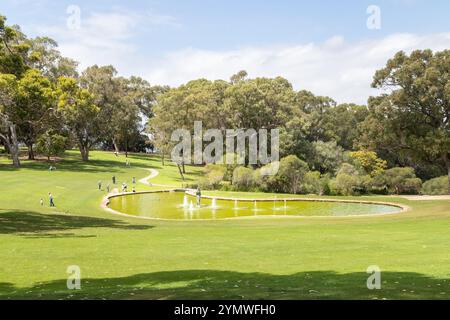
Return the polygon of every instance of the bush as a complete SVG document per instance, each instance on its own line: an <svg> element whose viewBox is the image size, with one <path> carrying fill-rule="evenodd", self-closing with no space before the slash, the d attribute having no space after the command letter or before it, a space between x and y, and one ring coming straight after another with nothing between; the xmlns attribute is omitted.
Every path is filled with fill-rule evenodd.
<svg viewBox="0 0 450 320"><path fill-rule="evenodd" d="M447 176L443 176L441 177L435 178L427 181L423 184L422 193L428 195L447 195L448 193L448 184L449 184Z"/></svg>
<svg viewBox="0 0 450 320"><path fill-rule="evenodd" d="M383 183L388 190L390 194L418 194L422 186L422 181L418 178L416 176L413 168L409 167L396 167L387 170L382 173L375 178L375 184L380 187Z"/></svg>
<svg viewBox="0 0 450 320"><path fill-rule="evenodd" d="M322 195L328 193L329 191L328 187L329 179L328 175L321 175L319 171L312 171L306 173L302 184L302 193L311 194L315 194Z"/></svg>
<svg viewBox="0 0 450 320"><path fill-rule="evenodd" d="M282 158L279 164L278 172L274 175L266 176L263 174L268 166L272 166L268 169L272 168L275 164L273 163L261 168L260 173L263 180L262 186L268 191L282 193L288 193L295 194L299 192L303 178L309 169L307 164L303 161L293 155L291 155L284 158Z"/></svg>
<svg viewBox="0 0 450 320"><path fill-rule="evenodd" d="M241 191L248 191L254 187L254 172L252 169L244 167L241 166L234 169L233 173L232 182L234 190Z"/></svg>
<svg viewBox="0 0 450 320"><path fill-rule="evenodd" d="M213 168L211 167L216 165L208 165L205 169L206 175L201 179L200 180L198 184L200 188L205 189L210 189L208 190L216 189L219 187L223 179L225 174L225 170L221 170L220 168Z"/></svg>

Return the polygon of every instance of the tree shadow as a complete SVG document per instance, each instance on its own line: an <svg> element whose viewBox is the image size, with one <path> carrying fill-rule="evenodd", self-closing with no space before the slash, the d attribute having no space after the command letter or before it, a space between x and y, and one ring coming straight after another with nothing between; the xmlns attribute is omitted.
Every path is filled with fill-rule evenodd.
<svg viewBox="0 0 450 320"><path fill-rule="evenodd" d="M79 236L72 233L61 233L61 232L85 228L106 228L132 230L146 230L154 227L152 226L143 224L141 225L135 225L119 220L60 214L42 214L36 212L15 210L13 211L0 211L0 234L11 234L24 236L33 238L40 237L52 238L71 237L93 237L83 235Z"/></svg>
<svg viewBox="0 0 450 320"><path fill-rule="evenodd" d="M38 298L47 299L180 299L229 299L233 300L248 299L367 299L450 299L449 279L440 279L432 278L422 274L409 272L382 272L382 285L380 290L369 290L366 285L368 274L361 272L343 274L332 271L318 271L304 272L287 275L276 275L265 273L245 273L229 271L209 270L181 270L175 271L148 273L116 278L81 279L81 290L67 290L67 279L62 279L35 285L27 288L17 287L10 283L0 283L0 299L34 299Z"/></svg>

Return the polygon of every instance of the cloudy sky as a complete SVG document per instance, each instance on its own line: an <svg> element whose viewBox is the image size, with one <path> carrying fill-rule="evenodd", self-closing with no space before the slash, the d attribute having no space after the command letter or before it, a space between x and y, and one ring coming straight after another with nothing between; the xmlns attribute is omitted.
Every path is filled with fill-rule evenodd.
<svg viewBox="0 0 450 320"><path fill-rule="evenodd" d="M366 103L368 96L378 93L369 87L374 71L382 66L396 51L427 48L441 50L450 48L450 3L446 0L348 0L344 1L326 0L319 1L257 0L184 0L147 1L141 0L0 0L0 13L8 18L8 24L19 24L30 37L46 35L56 39L63 54L79 61L81 69L93 64L103 65L113 64L122 76L137 75L145 78L154 84L165 84L175 86L195 78L227 79L239 70L246 69L251 77L264 76L268 77L281 76L291 81L297 90L305 89L319 95L327 95L341 102Z"/></svg>

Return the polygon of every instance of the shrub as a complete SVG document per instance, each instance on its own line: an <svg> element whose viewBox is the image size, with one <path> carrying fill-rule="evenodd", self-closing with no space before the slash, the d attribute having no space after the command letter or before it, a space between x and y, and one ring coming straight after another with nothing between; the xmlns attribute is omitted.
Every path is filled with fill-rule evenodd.
<svg viewBox="0 0 450 320"><path fill-rule="evenodd" d="M321 175L319 171L312 171L306 173L302 184L302 193L323 195L329 192L328 187L329 179L328 175Z"/></svg>
<svg viewBox="0 0 450 320"><path fill-rule="evenodd" d="M423 184L422 193L428 195L447 195L448 193L448 184L449 184L447 176L441 176L443 177L438 177L427 181Z"/></svg>
<svg viewBox="0 0 450 320"><path fill-rule="evenodd" d="M294 155L291 155L284 158L283 157L279 163L278 171L275 175L265 176L263 171L268 168L269 165L261 168L261 176L264 182L262 184L267 191L283 193L290 193L295 194L300 191L301 183L306 173L309 169L307 164L303 161L298 158ZM275 165L274 163L270 164L271 168Z"/></svg>
<svg viewBox="0 0 450 320"><path fill-rule="evenodd" d="M254 187L254 172L252 169L244 167L241 166L234 169L233 173L232 182L234 189L240 191L247 191Z"/></svg>
<svg viewBox="0 0 450 320"><path fill-rule="evenodd" d="M216 169L214 170L207 170L207 172L205 176L201 179L200 180L198 184L199 184L200 188L205 189L209 189L209 190L213 189L217 189L224 178L225 170Z"/></svg>
<svg viewBox="0 0 450 320"><path fill-rule="evenodd" d="M420 191L422 185L422 181L418 178L416 176L413 168L409 167L396 167L387 170L382 173L375 178L376 185L381 186L383 183L390 193L401 194L418 194Z"/></svg>

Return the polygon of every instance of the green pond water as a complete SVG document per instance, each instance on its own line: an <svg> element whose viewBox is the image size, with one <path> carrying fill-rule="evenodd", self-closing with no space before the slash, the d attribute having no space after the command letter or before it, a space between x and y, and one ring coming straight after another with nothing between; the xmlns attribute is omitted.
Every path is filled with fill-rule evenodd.
<svg viewBox="0 0 450 320"><path fill-rule="evenodd" d="M136 194L120 196L111 198L109 206L112 209L122 213L144 217L166 219L196 220L197 219L219 219L254 216L334 216L392 213L400 211L398 207L386 205L333 202L291 201L285 201L281 198L268 201L220 200L215 200L202 198L200 207L196 207L196 197L187 195L183 192L162 192L158 193Z"/></svg>

